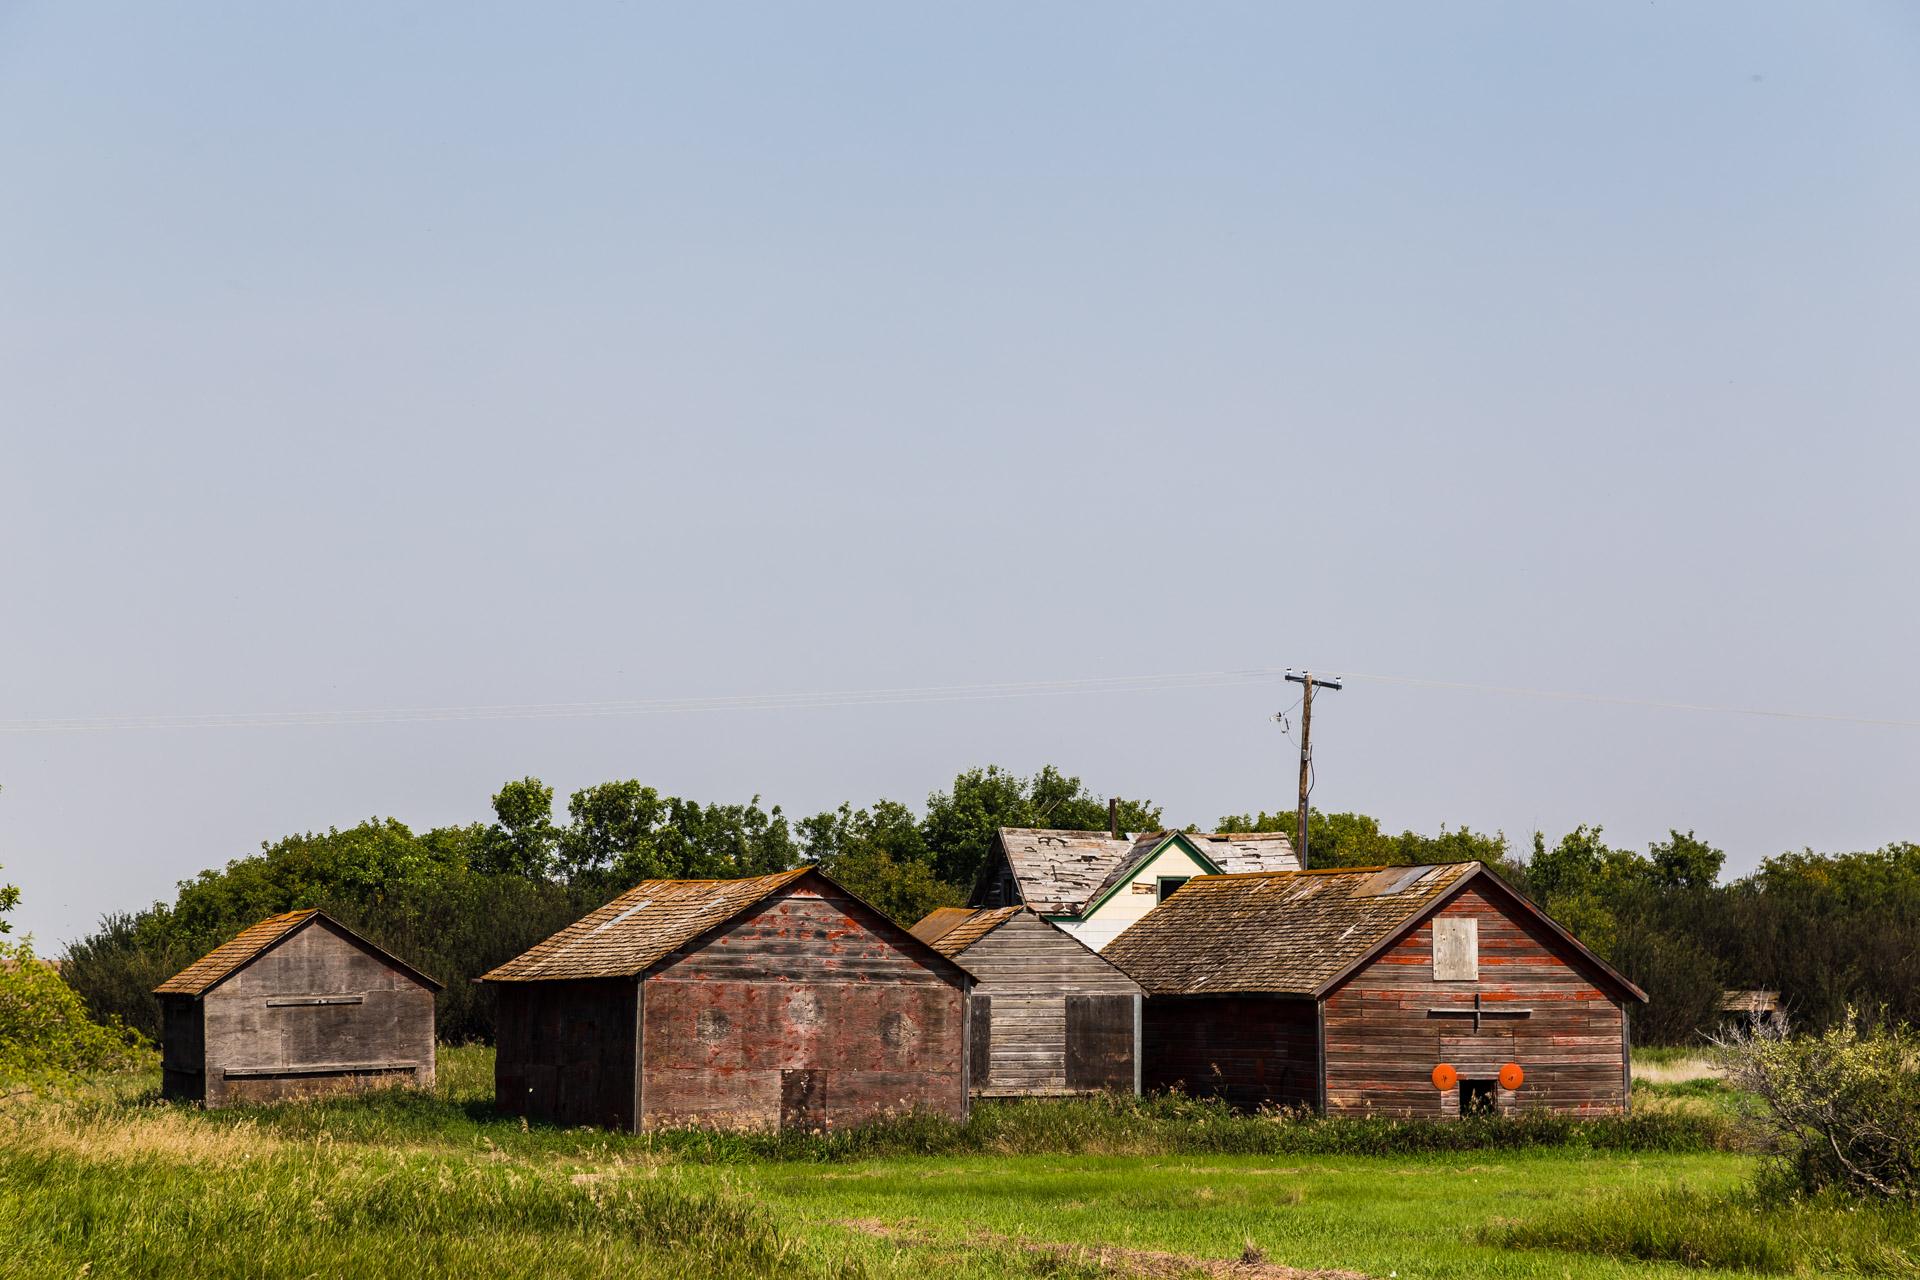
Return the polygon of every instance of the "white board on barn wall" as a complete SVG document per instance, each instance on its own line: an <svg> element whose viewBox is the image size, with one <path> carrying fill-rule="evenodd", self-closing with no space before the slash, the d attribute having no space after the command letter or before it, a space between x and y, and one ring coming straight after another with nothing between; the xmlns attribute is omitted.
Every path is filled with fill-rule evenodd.
<svg viewBox="0 0 1920 1280"><path fill-rule="evenodd" d="M1478 981L1477 920L1470 917L1458 918L1440 917L1432 922L1433 978L1437 981Z"/></svg>

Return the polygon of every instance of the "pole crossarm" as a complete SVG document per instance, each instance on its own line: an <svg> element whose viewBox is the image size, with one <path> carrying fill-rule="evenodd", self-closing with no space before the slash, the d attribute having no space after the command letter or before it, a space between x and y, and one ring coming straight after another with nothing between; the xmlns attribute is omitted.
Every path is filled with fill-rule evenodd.
<svg viewBox="0 0 1920 1280"><path fill-rule="evenodd" d="M1289 669L1285 674L1285 680L1303 686L1301 727L1302 731L1298 787L1297 846L1300 868L1304 870L1309 868L1308 814L1311 785L1311 718L1314 692L1317 687L1339 691L1344 683L1337 677L1316 676L1309 671L1296 671Z"/></svg>

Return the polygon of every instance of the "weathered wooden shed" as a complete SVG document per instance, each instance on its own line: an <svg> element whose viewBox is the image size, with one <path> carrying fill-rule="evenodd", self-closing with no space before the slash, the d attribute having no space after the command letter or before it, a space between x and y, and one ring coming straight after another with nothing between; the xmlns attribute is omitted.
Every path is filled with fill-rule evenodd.
<svg viewBox="0 0 1920 1280"><path fill-rule="evenodd" d="M1482 864L1455 864L1196 877L1102 952L1147 989L1143 1036L1144 1084L1221 1095L1238 1105L1303 1105L1334 1113L1440 1117L1477 1105L1508 1111L1539 1107L1579 1115L1624 1110L1630 1095L1629 1006L1647 996Z"/></svg>
<svg viewBox="0 0 1920 1280"><path fill-rule="evenodd" d="M991 1096L1066 1094L1106 1090L1139 1093L1141 986L1075 937L1025 907L972 910L948 907L932 912L913 927L912 933L967 969L978 981L972 993L970 1087L973 1094Z"/></svg>
<svg viewBox="0 0 1920 1280"><path fill-rule="evenodd" d="M965 970L811 867L744 880L647 881L479 980L497 984L499 1007L496 1095L500 1109L541 1119L641 1131L662 1128L830 1130L916 1109L963 1120L967 1112L968 1000L973 980Z"/></svg>
<svg viewBox="0 0 1920 1280"><path fill-rule="evenodd" d="M441 984L316 909L281 914L257 923L155 989L162 1002L163 1096L198 1101L209 1107L310 1097L398 1083L431 1086L435 1072L435 993Z"/></svg>

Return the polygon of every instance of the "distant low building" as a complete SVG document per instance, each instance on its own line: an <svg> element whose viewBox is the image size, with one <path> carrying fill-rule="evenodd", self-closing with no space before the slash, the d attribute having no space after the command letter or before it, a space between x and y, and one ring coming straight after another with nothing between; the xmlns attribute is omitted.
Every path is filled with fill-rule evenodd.
<svg viewBox="0 0 1920 1280"><path fill-rule="evenodd" d="M435 1075L435 994L440 983L316 909L285 913L257 923L155 989L162 1002L162 1095L201 1102L208 1107L312 1097L398 1083L431 1086Z"/></svg>
<svg viewBox="0 0 1920 1280"><path fill-rule="evenodd" d="M647 881L479 979L495 985L499 1000L495 1093L500 1110L560 1123L625 1129L830 1130L916 1110L964 1120L967 1109L969 973L812 867L748 879Z"/></svg>
<svg viewBox="0 0 1920 1280"><path fill-rule="evenodd" d="M1722 1011L1748 1021L1769 1026L1784 1017L1780 1003L1780 992L1764 990L1729 990L1724 991L1720 1007Z"/></svg>
<svg viewBox="0 0 1920 1280"><path fill-rule="evenodd" d="M1139 1037L1142 990L1138 984L1078 939L1023 906L995 909L942 908L931 913L913 927L913 934L968 970L978 982L972 993L970 1089L977 1096L1049 1095L1107 1091L1139 1093Z"/></svg>
<svg viewBox="0 0 1920 1280"><path fill-rule="evenodd" d="M987 909L1024 904L1098 951L1195 876L1299 869L1290 839L1283 833L1204 834L1163 830L1129 837L1112 832L1000 828L969 904Z"/></svg>
<svg viewBox="0 0 1920 1280"><path fill-rule="evenodd" d="M1113 942L1102 953L1145 987L1143 1086L1151 1089L1178 1085L1244 1106L1299 1105L1331 1113L1439 1118L1480 1106L1504 1112L1539 1107L1580 1115L1623 1110L1631 1096L1628 1009L1647 995L1479 862L1197 877Z"/></svg>

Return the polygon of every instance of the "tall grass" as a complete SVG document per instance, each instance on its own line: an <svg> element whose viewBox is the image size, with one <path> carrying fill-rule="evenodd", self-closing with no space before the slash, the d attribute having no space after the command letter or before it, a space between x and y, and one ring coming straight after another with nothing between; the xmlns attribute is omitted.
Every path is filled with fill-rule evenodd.
<svg viewBox="0 0 1920 1280"><path fill-rule="evenodd" d="M336 1277L561 1275L587 1277L818 1276L834 1272L792 1245L766 1211L738 1197L682 1187L673 1172L623 1166L584 1175L555 1162L514 1161L495 1149L464 1157L281 1139L252 1124L210 1126L175 1108L122 1108L116 1122L78 1108L13 1113L0 1133L0 1221L6 1224L0 1276L246 1277L323 1274Z"/></svg>
<svg viewBox="0 0 1920 1280"><path fill-rule="evenodd" d="M491 1049L442 1049L436 1089L379 1091L325 1100L205 1113L205 1123L250 1126L288 1140L470 1148L486 1142L513 1153L545 1152L594 1159L624 1158L706 1163L785 1162L830 1163L899 1156L1067 1154L1128 1155L1231 1154L1258 1155L1378 1155L1565 1147L1590 1150L1688 1152L1741 1149L1745 1138L1733 1115L1690 1098L1637 1098L1632 1114L1579 1119L1537 1111L1513 1116L1481 1115L1443 1122L1366 1117L1322 1117L1298 1112L1243 1113L1219 1101L1175 1094L977 1101L964 1125L930 1114L912 1114L832 1134L684 1131L634 1135L612 1130L568 1129L501 1115L493 1109Z"/></svg>
<svg viewBox="0 0 1920 1280"><path fill-rule="evenodd" d="M1920 1216L1901 1208L1864 1205L1837 1196L1806 1200L1773 1200L1751 1191L1717 1195L1684 1188L1596 1198L1572 1208L1523 1223L1498 1223L1479 1232L1482 1242L1511 1248L1544 1249L1773 1274L1832 1273L1883 1276L1920 1276Z"/></svg>

